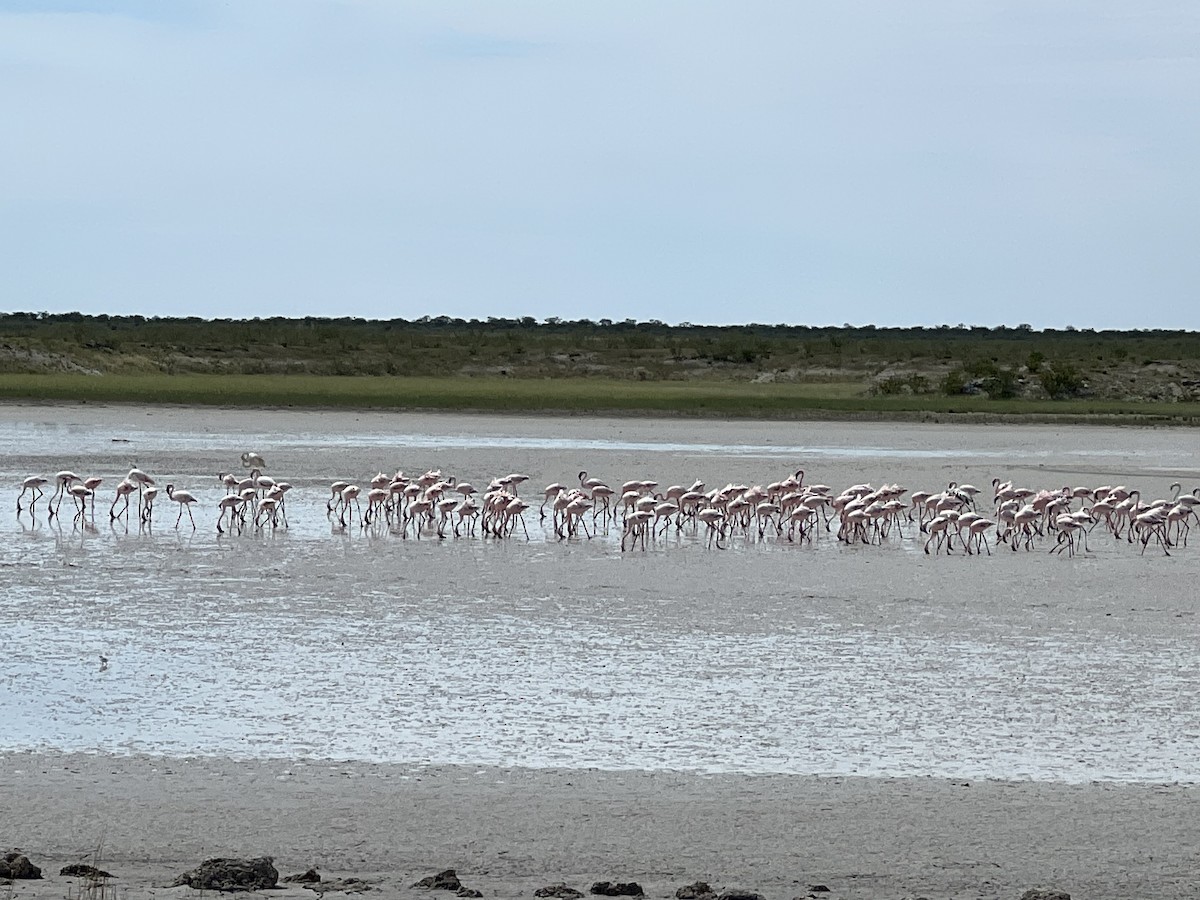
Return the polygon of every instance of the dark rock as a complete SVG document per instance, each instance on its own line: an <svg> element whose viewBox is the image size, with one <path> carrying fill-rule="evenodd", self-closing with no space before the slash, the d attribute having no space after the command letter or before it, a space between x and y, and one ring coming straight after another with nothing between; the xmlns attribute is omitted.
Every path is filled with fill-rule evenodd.
<svg viewBox="0 0 1200 900"><path fill-rule="evenodd" d="M463 887L454 869L447 869L435 875L424 878L413 884L412 888L419 888L458 891Z"/></svg>
<svg viewBox="0 0 1200 900"><path fill-rule="evenodd" d="M262 890L276 888L279 877L271 857L235 859L215 858L206 860L198 867L177 877L170 887L185 885L198 890L211 890L235 892Z"/></svg>
<svg viewBox="0 0 1200 900"><path fill-rule="evenodd" d="M559 898L559 900L576 900L584 896L582 892L568 886L564 883L559 883L537 889L534 893L535 897L543 898L547 897L552 898Z"/></svg>
<svg viewBox="0 0 1200 900"><path fill-rule="evenodd" d="M111 874L96 867L88 864L81 864L77 863L63 867L60 871L60 876L84 877L96 879L103 878L114 878Z"/></svg>
<svg viewBox="0 0 1200 900"><path fill-rule="evenodd" d="M302 883L302 887L313 891L321 895L327 892L361 893L371 889L371 885L367 882L357 878L336 879L332 881L321 881L318 876L318 881L309 881ZM304 876L316 871L311 869Z"/></svg>
<svg viewBox="0 0 1200 900"><path fill-rule="evenodd" d="M480 891L462 886L456 892L456 896L464 898L480 898L483 896Z"/></svg>
<svg viewBox="0 0 1200 900"><path fill-rule="evenodd" d="M677 900L715 900L716 894L708 883L702 881L698 881L691 884L678 888L675 894Z"/></svg>
<svg viewBox="0 0 1200 900"><path fill-rule="evenodd" d="M281 880L286 883L300 883L305 884L320 883L322 879L316 868L312 867L304 872L287 876Z"/></svg>
<svg viewBox="0 0 1200 900"><path fill-rule="evenodd" d="M811 893L821 893L830 892L830 888L823 884L812 884L808 886L808 891Z"/></svg>
<svg viewBox="0 0 1200 900"><path fill-rule="evenodd" d="M643 888L637 882L621 883L606 882L594 882L589 890L592 895L613 896L644 896Z"/></svg>
<svg viewBox="0 0 1200 900"><path fill-rule="evenodd" d="M1038 888L1028 890L1021 895L1021 900L1071 900L1070 893L1055 889L1046 889Z"/></svg>
<svg viewBox="0 0 1200 900"><path fill-rule="evenodd" d="M42 879L40 868L32 864L27 857L18 851L7 852L0 861L0 877L15 879Z"/></svg>
<svg viewBox="0 0 1200 900"><path fill-rule="evenodd" d="M755 892L735 889L728 889L719 895L719 900L765 900L762 895Z"/></svg>

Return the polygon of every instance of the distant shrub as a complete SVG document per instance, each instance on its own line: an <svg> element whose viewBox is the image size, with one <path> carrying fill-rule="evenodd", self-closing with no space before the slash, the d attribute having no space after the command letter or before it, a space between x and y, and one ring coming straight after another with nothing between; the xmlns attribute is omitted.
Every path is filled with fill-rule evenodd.
<svg viewBox="0 0 1200 900"><path fill-rule="evenodd" d="M1012 399L1018 396L1020 392L1018 379L1016 373L1010 369L1004 368L997 368L994 374L983 379L981 387L987 394L989 398L995 400Z"/></svg>
<svg viewBox="0 0 1200 900"><path fill-rule="evenodd" d="M872 390L874 394L884 396L909 395L927 394L931 392L928 380L925 376L915 373L905 376L898 375L890 376L879 381Z"/></svg>
<svg viewBox="0 0 1200 900"><path fill-rule="evenodd" d="M1079 396L1084 390L1086 383L1082 375L1072 366L1066 363L1055 363L1047 370L1043 371L1040 375L1041 384L1047 395L1053 399L1066 399Z"/></svg>
<svg viewBox="0 0 1200 900"><path fill-rule="evenodd" d="M962 369L956 368L947 373L942 380L941 385L941 389L942 393L948 396L957 396L967 393L967 380L966 375Z"/></svg>
<svg viewBox="0 0 1200 900"><path fill-rule="evenodd" d="M996 378L1000 370L995 361L987 358L978 358L967 363L964 368L967 375L973 378L980 379Z"/></svg>

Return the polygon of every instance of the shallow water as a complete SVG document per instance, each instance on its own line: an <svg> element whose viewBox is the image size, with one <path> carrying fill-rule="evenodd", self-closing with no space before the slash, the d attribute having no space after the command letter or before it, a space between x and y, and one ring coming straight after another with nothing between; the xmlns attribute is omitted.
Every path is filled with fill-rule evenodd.
<svg viewBox="0 0 1200 900"><path fill-rule="evenodd" d="M1193 780L1200 771L1200 688L1194 591L1200 547L1178 548L1171 558L1093 534L1091 554L1076 558L1004 550L981 558L924 556L917 533L873 547L738 540L719 553L686 532L622 555L618 531L561 543L529 513L530 540L404 540L386 530L341 529L325 515L328 481L439 466L481 485L491 476L525 470L533 485L572 480L583 467L612 481L652 476L666 483L768 481L804 466L811 482L902 481L912 490L1003 476L1034 487L1124 481L1154 496L1194 474L1193 432L1152 430L684 422L364 414L233 413L10 407L0 421L4 484L67 467L105 475L93 531L72 522L0 512L0 748L362 759L388 761L748 772L837 773L1144 781ZM244 448L267 455L271 476L292 480L287 531L216 535L217 470L233 468ZM197 530L173 528L177 510L162 497L151 531L108 521L111 486L132 462L197 494Z"/></svg>

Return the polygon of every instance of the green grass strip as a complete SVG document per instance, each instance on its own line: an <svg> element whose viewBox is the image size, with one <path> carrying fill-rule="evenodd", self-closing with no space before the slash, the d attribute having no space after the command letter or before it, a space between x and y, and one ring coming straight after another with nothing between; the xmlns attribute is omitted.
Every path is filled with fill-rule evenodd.
<svg viewBox="0 0 1200 900"><path fill-rule="evenodd" d="M15 401L57 401L262 407L452 410L507 412L624 413L766 418L916 418L940 416L985 420L1074 421L1131 424L1200 424L1200 403L1145 403L1122 401L989 400L985 397L948 397L936 395L870 397L862 394L862 384L847 383L647 382L580 378L535 380L500 377L401 377L277 375L139 375L12 374L0 376L0 399Z"/></svg>

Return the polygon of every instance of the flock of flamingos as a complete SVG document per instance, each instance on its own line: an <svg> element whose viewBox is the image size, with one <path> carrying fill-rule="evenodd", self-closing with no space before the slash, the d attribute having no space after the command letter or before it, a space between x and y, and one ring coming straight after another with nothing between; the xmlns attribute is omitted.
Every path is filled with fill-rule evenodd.
<svg viewBox="0 0 1200 900"><path fill-rule="evenodd" d="M993 546L1031 551L1040 546L1054 554L1089 552L1088 537L1098 526L1113 539L1140 546L1143 554L1151 544L1168 556L1172 548L1186 545L1192 519L1200 520L1200 488L1182 495L1180 483L1171 484L1172 497L1145 501L1138 490L1120 486L1033 489L994 479L987 494L973 485L952 483L940 491L910 491L898 485L856 484L838 492L823 484L805 484L803 469L766 485L729 484L711 489L701 482L663 487L651 480L627 481L615 487L582 471L571 484L554 483L544 487L536 513L560 541L620 528L622 551L649 548L673 534L703 535L706 547L725 548L733 540L808 543L827 535L845 543L882 544L896 536L916 538L927 553L991 554ZM334 527L388 530L405 538L530 535L526 519L536 502L518 495L528 476L514 473L493 479L482 489L436 470L414 476L380 473L363 485L341 480L331 483L325 510ZM247 452L240 457L245 474L222 473L217 476L226 490L216 506L218 533L287 528L286 498L293 485L263 474L267 464L259 453ZM25 479L17 503L18 516L44 498L49 517L59 517L67 497L74 503L74 523L94 522L96 494L103 479L62 471L51 478L34 476ZM159 492L155 479L135 466L117 485L108 513L111 522L132 517L134 497L139 524L151 525ZM166 484L166 500L177 505L176 529L186 513L194 530L195 494Z"/></svg>

